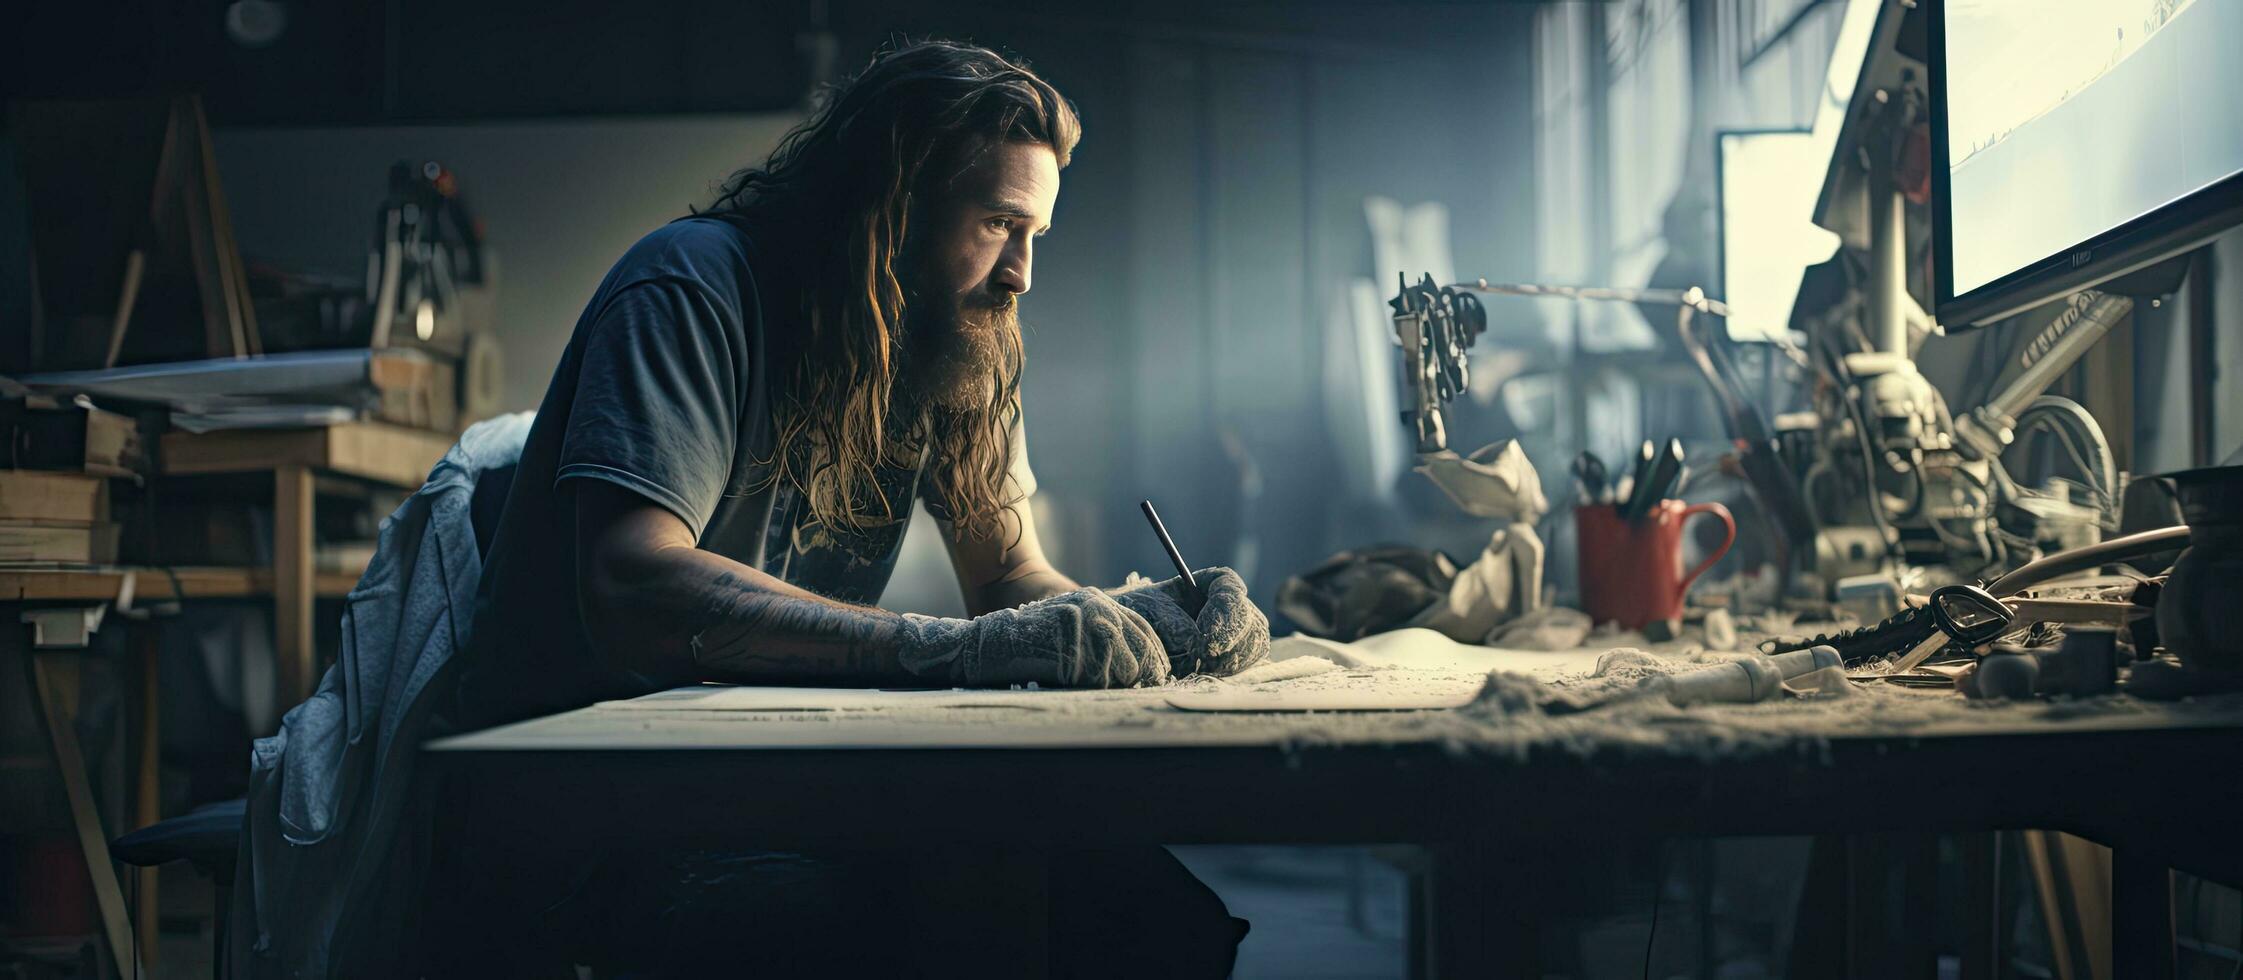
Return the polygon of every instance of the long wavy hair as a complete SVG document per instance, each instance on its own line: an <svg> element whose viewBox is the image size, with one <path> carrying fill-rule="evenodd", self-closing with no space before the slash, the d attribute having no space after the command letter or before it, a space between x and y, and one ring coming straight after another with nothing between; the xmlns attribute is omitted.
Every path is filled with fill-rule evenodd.
<svg viewBox="0 0 2243 980"><path fill-rule="evenodd" d="M800 286L794 300L804 322L775 332L787 381L775 405L774 479L789 481L803 493L818 524L855 532L901 519L874 476L881 463L909 465L924 454L931 486L957 533L981 539L999 530L1003 511L1017 500L1010 479L1011 441L1019 414L1018 385L1023 358L1017 330L996 330L998 376L981 405L939 409L898 403L909 282L905 265L917 205L935 199L985 148L1002 141L1047 144L1065 168L1081 131L1073 108L1054 88L1024 65L985 48L943 41L921 41L882 50L861 72L826 89L808 118L786 134L766 162L734 173L706 214L736 220L782 248Z"/></svg>

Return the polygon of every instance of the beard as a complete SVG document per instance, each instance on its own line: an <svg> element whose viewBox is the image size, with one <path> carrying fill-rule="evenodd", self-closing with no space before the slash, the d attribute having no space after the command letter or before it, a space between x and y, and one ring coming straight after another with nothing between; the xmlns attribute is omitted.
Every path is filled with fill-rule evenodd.
<svg viewBox="0 0 2243 980"><path fill-rule="evenodd" d="M1019 350L1017 303L1011 294L999 293L963 303L913 303L909 309L899 375L899 391L906 405L937 413L962 413L990 407L1000 391L1008 389L1018 362L1006 352Z"/></svg>

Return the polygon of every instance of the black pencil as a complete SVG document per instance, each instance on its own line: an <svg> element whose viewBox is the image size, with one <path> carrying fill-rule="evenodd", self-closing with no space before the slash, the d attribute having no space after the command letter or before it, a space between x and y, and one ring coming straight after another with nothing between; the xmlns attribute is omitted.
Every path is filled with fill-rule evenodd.
<svg viewBox="0 0 2243 980"><path fill-rule="evenodd" d="M1147 499L1141 502L1141 509L1181 578L1196 592L1199 588L1191 569L1184 560L1166 529L1151 501Z"/></svg>

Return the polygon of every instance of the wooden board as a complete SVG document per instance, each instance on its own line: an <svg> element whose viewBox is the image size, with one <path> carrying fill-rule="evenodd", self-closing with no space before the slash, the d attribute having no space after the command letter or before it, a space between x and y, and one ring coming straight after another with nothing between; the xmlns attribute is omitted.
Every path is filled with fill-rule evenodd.
<svg viewBox="0 0 2243 980"><path fill-rule="evenodd" d="M45 561L87 563L107 563L115 560L118 535L117 525L109 523L60 523L37 521L0 521L0 561Z"/></svg>
<svg viewBox="0 0 2243 980"><path fill-rule="evenodd" d="M369 379L380 394L379 419L403 425L445 432L455 432L461 428L457 370L451 362L406 351L377 351L368 361Z"/></svg>
<svg viewBox="0 0 2243 980"><path fill-rule="evenodd" d="M126 574L133 574L135 601L166 601L184 599L261 598L272 595L272 576L268 568L182 567L169 571L152 568L100 568L86 569L0 568L0 602L99 602L116 600ZM315 590L320 597L341 597L354 587L360 573L356 571L322 572L315 577Z"/></svg>
<svg viewBox="0 0 2243 980"><path fill-rule="evenodd" d="M0 520L57 521L86 524L109 520L107 481L99 477L68 473L21 470L0 470Z"/></svg>
<svg viewBox="0 0 2243 980"><path fill-rule="evenodd" d="M454 443L450 435L373 422L357 422L321 428L256 430L225 430L207 433L172 432L161 438L162 473L173 475L255 472L296 464L318 471L355 477L404 488L416 488Z"/></svg>

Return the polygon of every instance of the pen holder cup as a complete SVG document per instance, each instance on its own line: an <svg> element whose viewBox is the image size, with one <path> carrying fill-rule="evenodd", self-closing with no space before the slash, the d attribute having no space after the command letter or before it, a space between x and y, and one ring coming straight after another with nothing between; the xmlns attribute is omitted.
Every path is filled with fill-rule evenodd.
<svg viewBox="0 0 2243 980"><path fill-rule="evenodd" d="M1651 621L1679 619L1688 587L1729 551L1737 536L1733 515L1720 503L1686 505L1680 500L1662 499L1637 522L1622 518L1616 505L1602 504L1575 508L1579 584L1583 609L1595 623L1616 622L1625 629L1638 630ZM1681 535L1687 520L1701 514L1711 514L1727 528L1722 544L1687 574L1682 569Z"/></svg>

